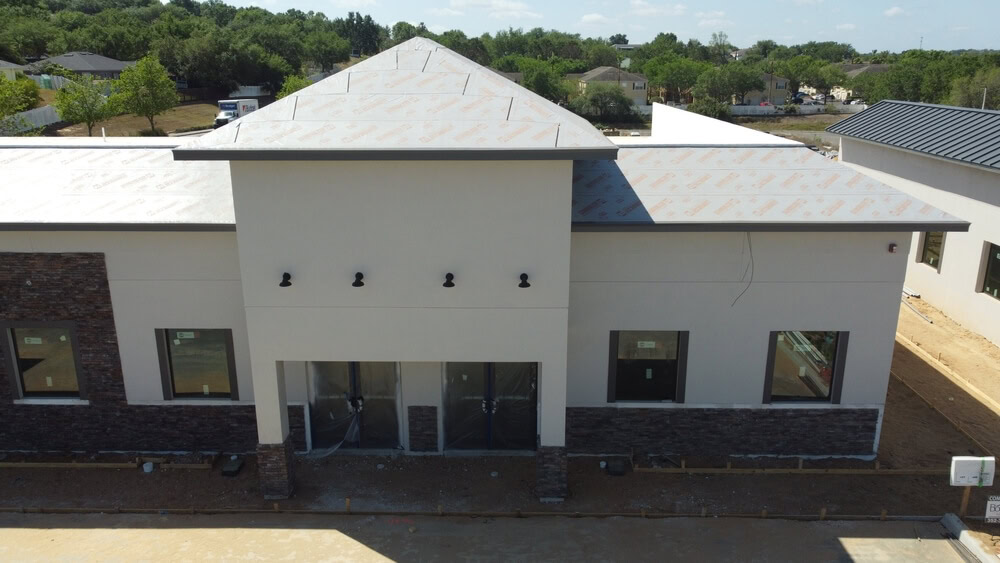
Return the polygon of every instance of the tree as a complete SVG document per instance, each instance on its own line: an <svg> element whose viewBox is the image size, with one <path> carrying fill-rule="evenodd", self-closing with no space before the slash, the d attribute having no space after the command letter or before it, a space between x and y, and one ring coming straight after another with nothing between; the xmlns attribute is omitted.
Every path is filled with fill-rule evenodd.
<svg viewBox="0 0 1000 563"><path fill-rule="evenodd" d="M620 122L633 121L638 118L633 102L618 84L596 82L588 85L585 92L571 101L570 107L574 112L587 117L597 119L603 122Z"/></svg>
<svg viewBox="0 0 1000 563"><path fill-rule="evenodd" d="M978 108L982 107L985 92L985 109L1000 110L1000 68L991 68L979 71L972 77L959 77L953 83L949 100L951 104L958 106Z"/></svg>
<svg viewBox="0 0 1000 563"><path fill-rule="evenodd" d="M598 43L591 43L584 47L584 54L587 70L593 69L602 66L617 66L619 62L618 56L619 51L611 46Z"/></svg>
<svg viewBox="0 0 1000 563"><path fill-rule="evenodd" d="M334 32L314 31L306 36L304 44L307 56L325 72L330 71L336 63L349 60L350 52L350 45L347 40L343 39Z"/></svg>
<svg viewBox="0 0 1000 563"><path fill-rule="evenodd" d="M549 63L524 57L520 60L519 69L522 74L522 85L537 94L553 101L563 100L570 92L560 74Z"/></svg>
<svg viewBox="0 0 1000 563"><path fill-rule="evenodd" d="M754 53L765 59L769 57L772 52L779 47L778 42L768 39L757 41L754 45L749 48L750 53Z"/></svg>
<svg viewBox="0 0 1000 563"><path fill-rule="evenodd" d="M809 67L802 79L812 87L824 94L824 104L829 96L831 89L836 86L841 86L847 84L847 76L840 67L834 64L825 64L819 63Z"/></svg>
<svg viewBox="0 0 1000 563"><path fill-rule="evenodd" d="M608 45L621 45L628 44L628 40L626 34L619 33L610 36L608 40Z"/></svg>
<svg viewBox="0 0 1000 563"><path fill-rule="evenodd" d="M295 92L311 85L308 79L298 75L293 74L286 77L279 92L276 96L277 99L281 99Z"/></svg>
<svg viewBox="0 0 1000 563"><path fill-rule="evenodd" d="M687 106L687 110L702 115L725 121L730 121L731 115L730 104L706 97L702 97L696 99Z"/></svg>
<svg viewBox="0 0 1000 563"><path fill-rule="evenodd" d="M694 101L701 99L708 99L729 105L733 92L726 74L718 67L710 67L699 75L693 90Z"/></svg>
<svg viewBox="0 0 1000 563"><path fill-rule="evenodd" d="M783 61L778 65L775 72L779 75L789 80L789 93L793 96L798 92L801 85L810 74L818 63L815 59L806 55L799 55Z"/></svg>
<svg viewBox="0 0 1000 563"><path fill-rule="evenodd" d="M114 107L126 112L147 118L152 132L156 132L154 118L175 106L179 101L174 82L168 75L166 70L155 57L148 56L139 60L135 65L124 70L119 80L114 81L112 88L112 102Z"/></svg>
<svg viewBox="0 0 1000 563"><path fill-rule="evenodd" d="M112 115L111 107L103 92L104 88L101 84L97 83L89 76L80 76L58 91L53 104L58 112L62 120L72 124L83 123L87 126L88 136L92 136L93 127L97 123L106 119Z"/></svg>
<svg viewBox="0 0 1000 563"><path fill-rule="evenodd" d="M31 127L26 121L15 114L34 108L38 99L38 88L31 79L22 79L11 81L0 75L0 135L15 135ZM33 90L24 83L29 83L34 86Z"/></svg>
<svg viewBox="0 0 1000 563"><path fill-rule="evenodd" d="M650 87L662 88L666 90L673 101L681 101L682 93L695 85L700 74L711 67L708 63L692 61L691 59L677 57L673 55L666 55L649 60L642 68L643 74L647 77Z"/></svg>
<svg viewBox="0 0 1000 563"><path fill-rule="evenodd" d="M710 42L709 47L711 55L717 64L725 64L730 59L730 54L735 48L728 42L728 35L723 31L713 32Z"/></svg>
<svg viewBox="0 0 1000 563"><path fill-rule="evenodd" d="M748 91L763 90L765 86L759 70L752 66L742 63L733 63L721 68L723 79L727 85L730 93L739 97L742 104Z"/></svg>

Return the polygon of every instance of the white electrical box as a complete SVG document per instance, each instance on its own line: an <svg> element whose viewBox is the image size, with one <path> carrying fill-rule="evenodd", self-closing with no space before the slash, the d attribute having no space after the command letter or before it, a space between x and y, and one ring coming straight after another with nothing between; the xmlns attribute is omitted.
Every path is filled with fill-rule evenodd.
<svg viewBox="0 0 1000 563"><path fill-rule="evenodd" d="M950 485L955 486L992 486L996 469L996 462L995 457L956 456L952 458L950 477Z"/></svg>

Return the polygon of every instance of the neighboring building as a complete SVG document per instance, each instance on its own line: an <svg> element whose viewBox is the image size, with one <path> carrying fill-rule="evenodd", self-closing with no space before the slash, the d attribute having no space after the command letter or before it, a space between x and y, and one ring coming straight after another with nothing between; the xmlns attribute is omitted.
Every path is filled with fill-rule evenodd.
<svg viewBox="0 0 1000 563"><path fill-rule="evenodd" d="M641 108L649 106L647 99L647 80L644 76L614 67L602 66L591 70L581 75L578 80L579 88L581 93L585 92L588 85L592 83L611 83L618 84L635 105Z"/></svg>
<svg viewBox="0 0 1000 563"><path fill-rule="evenodd" d="M831 97L839 101L843 101L854 97L853 91L848 87L852 80L861 75L866 74L879 74L888 71L892 66L888 64L865 64L844 63L837 65L846 73L848 80L847 84L834 86L830 91ZM810 86L804 84L800 86L800 90L811 95L819 94L818 90Z"/></svg>
<svg viewBox="0 0 1000 563"><path fill-rule="evenodd" d="M16 139L0 150L5 177L0 199L0 381L0 450L256 451L262 490L269 498L291 495L293 451L341 448L433 454L462 450L535 452L538 496L559 499L567 494L567 454L788 455L872 457L877 450L898 307L911 231L961 231L967 224L789 141L656 104L651 137L609 140L581 118L428 40L416 37L197 139Z"/></svg>
<svg viewBox="0 0 1000 563"><path fill-rule="evenodd" d="M611 46L617 50L626 51L630 51L638 49L644 46L644 44L615 44Z"/></svg>
<svg viewBox="0 0 1000 563"><path fill-rule="evenodd" d="M828 128L829 132L841 135L840 159L850 166L883 183L919 198L935 207L960 216L972 222L968 232L942 232L938 230L923 230L913 236L905 284L920 294L922 298L967 328L1000 345L1000 112L957 107L894 101L882 101L868 109Z"/></svg>
<svg viewBox="0 0 1000 563"><path fill-rule="evenodd" d="M2 76L8 80L13 81L16 77L16 73L23 71L23 66L12 63L6 61L0 60L0 76Z"/></svg>
<svg viewBox="0 0 1000 563"><path fill-rule="evenodd" d="M730 52L730 58L735 61L739 61L743 59L749 51L749 49L738 49Z"/></svg>
<svg viewBox="0 0 1000 563"><path fill-rule="evenodd" d="M790 94L788 90L788 79L769 73L763 73L760 78L764 84L763 90L749 92L743 99L745 105L759 105L763 102L767 102L776 106L780 106L785 104L788 97L795 94ZM739 102L738 97L733 100Z"/></svg>
<svg viewBox="0 0 1000 563"><path fill-rule="evenodd" d="M38 70L48 63L60 65L75 73L101 79L117 79L124 69L134 65L136 61L121 61L93 53L78 51L43 59L29 66Z"/></svg>

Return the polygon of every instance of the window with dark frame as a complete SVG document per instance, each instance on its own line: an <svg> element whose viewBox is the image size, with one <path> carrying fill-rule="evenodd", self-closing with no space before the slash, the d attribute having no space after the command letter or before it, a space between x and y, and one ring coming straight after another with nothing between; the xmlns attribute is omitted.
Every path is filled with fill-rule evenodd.
<svg viewBox="0 0 1000 563"><path fill-rule="evenodd" d="M82 398L84 394L80 381L80 369L73 324L68 322L12 322L1 325L2 330L2 349L8 364L17 396L24 398Z"/></svg>
<svg viewBox="0 0 1000 563"><path fill-rule="evenodd" d="M944 232L925 232L923 239L923 243L921 251L920 262L939 269L942 255L944 235Z"/></svg>
<svg viewBox="0 0 1000 563"><path fill-rule="evenodd" d="M611 331L608 392L608 402L624 401L683 402L686 371L688 332L682 331Z"/></svg>
<svg viewBox="0 0 1000 563"><path fill-rule="evenodd" d="M983 293L995 298L1000 299L1000 246L990 243L986 260L985 273L982 291Z"/></svg>
<svg viewBox="0 0 1000 563"><path fill-rule="evenodd" d="M835 331L779 331L771 333L764 398L764 403L791 401L798 402L830 402L835 404L840 402L840 390L847 347L848 333Z"/></svg>
<svg viewBox="0 0 1000 563"><path fill-rule="evenodd" d="M164 398L219 398L237 400L238 394L232 333L230 329L157 329L156 334L163 381Z"/></svg>

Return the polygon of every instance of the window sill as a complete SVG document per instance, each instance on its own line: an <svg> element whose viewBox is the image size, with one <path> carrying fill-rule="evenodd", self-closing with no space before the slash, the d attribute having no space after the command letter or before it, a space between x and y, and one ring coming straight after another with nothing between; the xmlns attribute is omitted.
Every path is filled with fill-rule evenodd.
<svg viewBox="0 0 1000 563"><path fill-rule="evenodd" d="M176 399L156 401L151 401L129 402L128 405L143 406L212 406L216 407L221 406L245 406L255 404L251 401L243 401L227 399L200 399L185 398L181 399Z"/></svg>
<svg viewBox="0 0 1000 563"><path fill-rule="evenodd" d="M91 404L89 400L74 398L24 398L14 400L14 404L21 405L35 405L66 406L70 405L75 406L87 406Z"/></svg>

